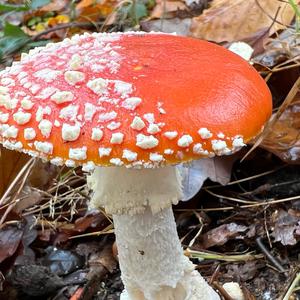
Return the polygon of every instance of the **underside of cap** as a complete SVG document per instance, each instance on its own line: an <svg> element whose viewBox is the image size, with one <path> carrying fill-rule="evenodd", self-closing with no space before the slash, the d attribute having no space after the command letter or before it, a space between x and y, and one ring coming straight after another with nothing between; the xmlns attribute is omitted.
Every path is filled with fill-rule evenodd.
<svg viewBox="0 0 300 300"><path fill-rule="evenodd" d="M58 43L51 43L44 47L33 49L18 62L0 72L0 141L4 147L48 159L53 163L59 165L64 163L69 166L83 165L85 171L91 171L95 165L149 168L217 155L227 155L238 150L250 139L259 133L271 113L271 95L265 83L253 67L236 55L221 47L204 41L158 33L130 33L98 33L78 35Z"/></svg>

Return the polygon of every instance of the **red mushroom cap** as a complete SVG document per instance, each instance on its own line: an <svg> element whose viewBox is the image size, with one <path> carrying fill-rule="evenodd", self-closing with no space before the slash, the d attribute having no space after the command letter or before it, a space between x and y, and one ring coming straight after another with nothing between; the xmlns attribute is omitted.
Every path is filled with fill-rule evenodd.
<svg viewBox="0 0 300 300"><path fill-rule="evenodd" d="M84 165L87 171L95 165L120 165L150 167L181 162L208 156L229 154L239 149L247 141L259 133L271 113L271 95L264 81L251 65L236 55L221 47L205 41L165 34L149 33L95 33L79 36L32 50L19 61L0 73L0 142L6 147L49 159L56 164L65 163L69 166Z"/></svg>

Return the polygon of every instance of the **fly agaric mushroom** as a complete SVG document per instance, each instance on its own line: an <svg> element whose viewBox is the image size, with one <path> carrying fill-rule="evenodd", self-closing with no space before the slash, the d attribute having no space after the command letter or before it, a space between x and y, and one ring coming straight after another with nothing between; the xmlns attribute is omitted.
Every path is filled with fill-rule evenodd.
<svg viewBox="0 0 300 300"><path fill-rule="evenodd" d="M0 141L5 147L49 160L56 165L66 164L69 168L82 164L84 171L93 172L89 179L94 191L90 206L103 207L113 215L121 271L125 289L121 299L140 300L180 300L219 299L219 297L194 268L193 264L184 256L177 233L171 206L181 199L181 181L175 165L179 163L216 155L228 155L240 149L248 141L259 133L271 113L271 95L264 81L249 64L236 55L221 47L204 41L158 33L101 33L85 34L32 50L18 62L0 72Z"/></svg>

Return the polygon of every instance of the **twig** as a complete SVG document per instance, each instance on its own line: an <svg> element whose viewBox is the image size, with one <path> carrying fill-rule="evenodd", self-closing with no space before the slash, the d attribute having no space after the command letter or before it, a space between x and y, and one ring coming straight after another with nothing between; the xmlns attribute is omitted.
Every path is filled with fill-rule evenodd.
<svg viewBox="0 0 300 300"><path fill-rule="evenodd" d="M272 23L270 27L269 26L269 30L270 30L272 26L276 23L287 28L290 28L291 26L284 24L281 22L277 20L278 15L279 13L282 8L283 7L279 6L276 12L274 17L269 14L261 5L258 0L255 0L255 1L257 5L262 11L263 13L269 17L272 21Z"/></svg>
<svg viewBox="0 0 300 300"><path fill-rule="evenodd" d="M284 273L286 271L285 269L276 258L270 252L265 246L262 241L261 237L257 237L259 238L256 238L256 242L258 246L261 250L266 256L271 263L281 272Z"/></svg>
<svg viewBox="0 0 300 300"><path fill-rule="evenodd" d="M277 204L291 201L300 199L300 195L295 196L281 199L274 200L270 199L265 199L264 202L261 202L253 204L237 206L230 206L213 208L189 209L174 209L174 211L182 212L195 211L206 212L225 211L236 210L238 209L251 208L263 206L268 206Z"/></svg>
<svg viewBox="0 0 300 300"><path fill-rule="evenodd" d="M198 212L194 211L194 215L195 214L199 221L200 227L198 231L191 241L190 242L188 246L188 248L192 247L194 243L201 233L203 229L204 225L202 219L202 218L199 214Z"/></svg>
<svg viewBox="0 0 300 300"><path fill-rule="evenodd" d="M213 285L219 292L225 300L234 300L227 292L218 282L214 281L213 284Z"/></svg>
<svg viewBox="0 0 300 300"><path fill-rule="evenodd" d="M257 203L259 202L246 200L230 197L223 195L217 194L209 190L206 190L206 192L215 197L220 198L231 201L238 202L238 203L253 204Z"/></svg>
<svg viewBox="0 0 300 300"><path fill-rule="evenodd" d="M267 216L267 208L268 208L267 206L264 210L264 226L268 241L270 248L271 250L273 246L272 247L272 242L270 238L269 229L268 231Z"/></svg>
<svg viewBox="0 0 300 300"><path fill-rule="evenodd" d="M216 281L219 275L221 265L219 264L218 264L210 279L209 280L209 284L211 285L214 284L212 283Z"/></svg>
<svg viewBox="0 0 300 300"><path fill-rule="evenodd" d="M102 24L102 22L81 22L83 23L77 22L72 22L70 23L62 24L45 30L37 34L30 39L33 41L35 41L39 39L43 36L55 31L64 29L73 28L77 28L75 27L81 28L92 27L96 27L97 30L97 26Z"/></svg>
<svg viewBox="0 0 300 300"><path fill-rule="evenodd" d="M79 238L92 236L96 236L110 234L114 233L113 225L111 224L106 227L106 228L101 231L94 232L78 235L67 238L70 239L74 239Z"/></svg>
<svg viewBox="0 0 300 300"><path fill-rule="evenodd" d="M229 186L249 181L253 179L257 179L257 178L265 176L273 173L277 171L282 168L287 167L285 166L281 166L281 167L273 169L273 170L268 171L258 174L244 178L233 181L230 182L225 185L228 186ZM215 185L204 186L205 189L210 189L215 188L222 187L222 185L218 184L213 184Z"/></svg>

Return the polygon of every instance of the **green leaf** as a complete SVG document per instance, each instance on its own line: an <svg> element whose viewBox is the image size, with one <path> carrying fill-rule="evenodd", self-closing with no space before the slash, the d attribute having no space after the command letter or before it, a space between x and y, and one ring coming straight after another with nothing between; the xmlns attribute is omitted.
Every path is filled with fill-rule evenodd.
<svg viewBox="0 0 300 300"><path fill-rule="evenodd" d="M3 29L4 35L4 36L11 37L28 37L20 27L7 22L6 22Z"/></svg>
<svg viewBox="0 0 300 300"><path fill-rule="evenodd" d="M148 14L147 9L145 4L140 2L137 2L135 5L135 17L138 21L139 20L142 18L147 16Z"/></svg>
<svg viewBox="0 0 300 300"><path fill-rule="evenodd" d="M40 17L35 17L31 18L27 23L27 26L31 27L32 26L37 24L38 23L42 22L42 18Z"/></svg>
<svg viewBox="0 0 300 300"><path fill-rule="evenodd" d="M118 14L122 21L123 23L126 19L128 20L134 25L140 24L139 23L140 19L148 15L148 13L146 5L144 3L136 1L133 2L128 4L123 5L120 9L119 8Z"/></svg>
<svg viewBox="0 0 300 300"><path fill-rule="evenodd" d="M1 60L5 58L5 56L7 56L15 52L24 46L28 43L29 39L28 37L14 37L16 38L9 37L5 37L1 39L0 40L0 58Z"/></svg>
<svg viewBox="0 0 300 300"><path fill-rule="evenodd" d="M0 4L0 12L8 12L13 11L17 12L22 11L28 11L29 9L27 5L21 5L5 4Z"/></svg>
<svg viewBox="0 0 300 300"><path fill-rule="evenodd" d="M32 48L44 46L48 44L50 42L52 42L52 40L39 40L41 41L31 42L27 43L24 47L23 49L22 47L22 52L27 52Z"/></svg>
<svg viewBox="0 0 300 300"><path fill-rule="evenodd" d="M30 7L30 9L34 10L41 7L45 6L51 2L51 0L32 0L29 5Z"/></svg>
<svg viewBox="0 0 300 300"><path fill-rule="evenodd" d="M9 23L5 23L3 30L3 36L0 40L0 59L2 59L11 54L15 52L26 45L30 40L30 37L24 33L20 27L14 25Z"/></svg>
<svg viewBox="0 0 300 300"><path fill-rule="evenodd" d="M24 5L5 4L0 4L0 12L12 12L10 11L18 12L22 11L35 10L48 4L52 1L50 0L33 0L28 3Z"/></svg>

